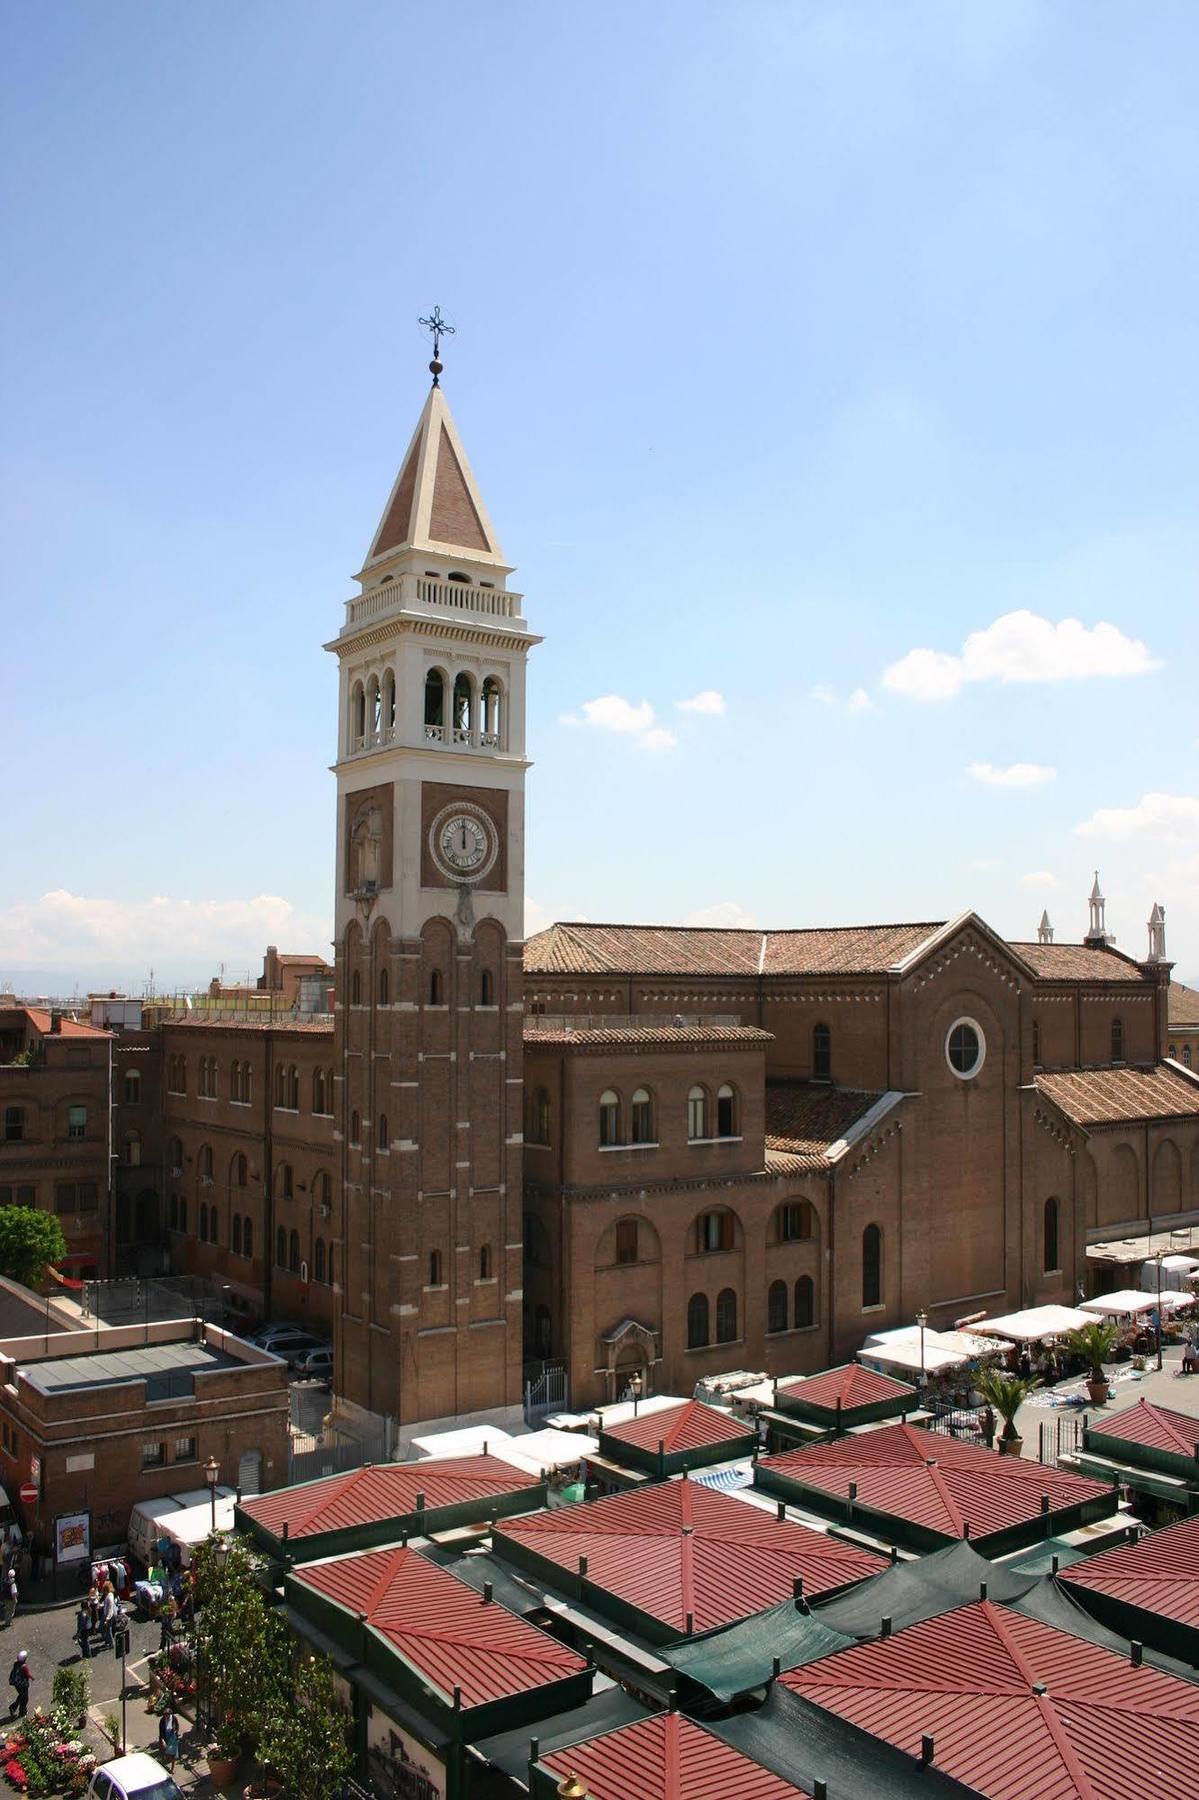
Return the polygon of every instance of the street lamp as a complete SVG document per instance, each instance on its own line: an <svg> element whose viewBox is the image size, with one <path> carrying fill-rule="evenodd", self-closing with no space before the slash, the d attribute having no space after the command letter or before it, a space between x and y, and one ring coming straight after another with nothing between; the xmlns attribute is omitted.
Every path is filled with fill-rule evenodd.
<svg viewBox="0 0 1199 1800"><path fill-rule="evenodd" d="M630 1380L630 1386L633 1402L633 1415L637 1416L638 1403L642 1390L643 1383L640 1373L635 1371Z"/></svg>
<svg viewBox="0 0 1199 1800"><path fill-rule="evenodd" d="M214 1535L216 1531L216 1491L219 1475L219 1467L214 1457L210 1454L205 1467L205 1474L210 1494L211 1510L211 1529Z"/></svg>
<svg viewBox="0 0 1199 1800"><path fill-rule="evenodd" d="M920 1386L922 1395L926 1383L925 1360L925 1332L928 1322L928 1316L926 1310L922 1309L916 1314L916 1322L920 1330Z"/></svg>
<svg viewBox="0 0 1199 1800"><path fill-rule="evenodd" d="M1162 1371L1163 1366L1161 1305L1162 1299L1162 1250L1160 1246L1156 1253L1156 1279L1157 1297L1156 1320L1156 1364L1158 1372Z"/></svg>
<svg viewBox="0 0 1199 1800"><path fill-rule="evenodd" d="M557 1786L556 1792L560 1800L589 1800L588 1790L580 1777L574 1773L563 1779Z"/></svg>

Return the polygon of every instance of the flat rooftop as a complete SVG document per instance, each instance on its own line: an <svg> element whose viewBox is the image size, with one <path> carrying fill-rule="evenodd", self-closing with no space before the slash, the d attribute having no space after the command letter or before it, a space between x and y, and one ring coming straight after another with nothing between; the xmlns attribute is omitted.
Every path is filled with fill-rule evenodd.
<svg viewBox="0 0 1199 1800"><path fill-rule="evenodd" d="M243 1361L198 1341L156 1344L123 1350L100 1351L16 1365L21 1376L33 1388L48 1396L80 1390L122 1385L134 1381L145 1381L147 1401L191 1395L194 1375L215 1370L245 1367Z"/></svg>

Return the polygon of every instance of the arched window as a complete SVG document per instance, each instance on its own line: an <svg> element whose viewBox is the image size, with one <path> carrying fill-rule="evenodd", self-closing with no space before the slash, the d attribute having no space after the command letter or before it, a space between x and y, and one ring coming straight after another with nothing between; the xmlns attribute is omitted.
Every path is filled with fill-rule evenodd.
<svg viewBox="0 0 1199 1800"><path fill-rule="evenodd" d="M718 1294L716 1306L716 1342L721 1343L731 1343L737 1340L737 1299L734 1289L726 1288Z"/></svg>
<svg viewBox="0 0 1199 1800"><path fill-rule="evenodd" d="M186 1233L187 1229L187 1200L185 1196L180 1196L179 1201L179 1229L181 1233Z"/></svg>
<svg viewBox="0 0 1199 1800"><path fill-rule="evenodd" d="M327 1285L333 1286L335 1279L335 1270L334 1266L335 1252L335 1247L332 1241L329 1242L327 1253Z"/></svg>
<svg viewBox="0 0 1199 1800"><path fill-rule="evenodd" d="M631 1128L631 1141L635 1144L650 1144L654 1142L653 1116L652 1102L649 1092L643 1088L638 1088L632 1095L630 1120Z"/></svg>
<svg viewBox="0 0 1199 1800"><path fill-rule="evenodd" d="M1032 1056L1034 1065L1041 1066L1041 1038L1039 1021L1034 1019L1032 1025Z"/></svg>
<svg viewBox="0 0 1199 1800"><path fill-rule="evenodd" d="M322 1212L327 1215L331 1209L332 1191L331 1177L328 1172L322 1170L317 1173L313 1186L314 1197Z"/></svg>
<svg viewBox="0 0 1199 1800"><path fill-rule="evenodd" d="M434 1006L439 1006L443 1004L443 980L441 971L435 968L430 972L429 987L429 1005Z"/></svg>
<svg viewBox="0 0 1199 1800"><path fill-rule="evenodd" d="M627 1218L617 1222L615 1229L615 1261L617 1265L635 1264L639 1259L639 1221L635 1218Z"/></svg>
<svg viewBox="0 0 1199 1800"><path fill-rule="evenodd" d="M1168 1057L1172 1060L1177 1060L1177 1046L1171 1043L1168 1048Z"/></svg>
<svg viewBox="0 0 1199 1800"><path fill-rule="evenodd" d="M490 1280L492 1276L492 1255L490 1245L485 1244L480 1248L479 1257L479 1280Z"/></svg>
<svg viewBox="0 0 1199 1800"><path fill-rule="evenodd" d="M455 741L468 741L474 725L474 689L470 677L463 672L454 679L452 715Z"/></svg>
<svg viewBox="0 0 1199 1800"><path fill-rule="evenodd" d="M812 1040L812 1058L813 1080L831 1080L831 1050L832 1038L831 1029L827 1023L819 1022L813 1027Z"/></svg>
<svg viewBox="0 0 1199 1800"><path fill-rule="evenodd" d="M707 1136L707 1097L703 1086L693 1086L689 1091L687 1105L687 1117L688 1137L689 1141L699 1141Z"/></svg>
<svg viewBox="0 0 1199 1800"><path fill-rule="evenodd" d="M442 1285L442 1258L439 1250L433 1250L429 1252L428 1263L428 1286L435 1287Z"/></svg>
<svg viewBox="0 0 1199 1800"><path fill-rule="evenodd" d="M786 1282L779 1280L771 1282L768 1291L768 1302L767 1331L771 1333L786 1331L788 1327L788 1291Z"/></svg>
<svg viewBox="0 0 1199 1800"><path fill-rule="evenodd" d="M219 1213L217 1205L214 1203L209 1210L209 1229L208 1242L216 1247L220 1242Z"/></svg>
<svg viewBox="0 0 1199 1800"><path fill-rule="evenodd" d="M169 1196L168 1213L168 1222L170 1230L177 1230L179 1221L179 1203L178 1196L173 1193Z"/></svg>
<svg viewBox="0 0 1199 1800"><path fill-rule="evenodd" d="M481 974L480 981L480 1005L490 1008L494 1003L494 978L490 969L484 969Z"/></svg>
<svg viewBox="0 0 1199 1800"><path fill-rule="evenodd" d="M724 1084L717 1091L717 1137L728 1138L736 1136L736 1098L732 1085Z"/></svg>
<svg viewBox="0 0 1199 1800"><path fill-rule="evenodd" d="M388 730L394 728L395 720L395 681L394 672L389 668L384 673L382 691L382 723L384 728Z"/></svg>
<svg viewBox="0 0 1199 1800"><path fill-rule="evenodd" d="M274 1104L277 1109L286 1108L287 1090L287 1079L286 1070L283 1065L278 1065L275 1074L275 1083Z"/></svg>
<svg viewBox="0 0 1199 1800"><path fill-rule="evenodd" d="M181 1141L175 1137L171 1139L168 1151L168 1167L171 1175L178 1175L182 1173L183 1165L183 1147Z"/></svg>
<svg viewBox="0 0 1199 1800"><path fill-rule="evenodd" d="M1124 1059L1124 1031L1122 1018L1118 1016L1112 1020L1111 1029L1111 1061L1121 1063Z"/></svg>
<svg viewBox="0 0 1199 1800"><path fill-rule="evenodd" d="M726 1208L699 1214L696 1221L696 1253L700 1254L730 1251L735 1248L735 1227L734 1214Z"/></svg>
<svg viewBox="0 0 1199 1800"><path fill-rule="evenodd" d="M352 972L350 987L350 999L352 1005L361 1005L361 978L360 971L356 969Z"/></svg>
<svg viewBox="0 0 1199 1800"><path fill-rule="evenodd" d="M285 1269L287 1261L287 1235L285 1229L281 1226L277 1229L276 1238L276 1263L278 1267Z"/></svg>
<svg viewBox="0 0 1199 1800"><path fill-rule="evenodd" d="M805 1275L797 1279L794 1286L794 1326L796 1330L810 1328L814 1321L814 1284L811 1276Z"/></svg>
<svg viewBox="0 0 1199 1800"><path fill-rule="evenodd" d="M386 1114L379 1114L376 1142L376 1148L381 1151L387 1151L389 1147L389 1137L388 1122Z"/></svg>
<svg viewBox="0 0 1199 1800"><path fill-rule="evenodd" d="M619 1143L619 1122L620 1105L617 1093L609 1089L602 1092L599 1103L599 1147L612 1147Z"/></svg>
<svg viewBox="0 0 1199 1800"><path fill-rule="evenodd" d="M198 1235L200 1243L206 1242L208 1233L208 1208L206 1203L201 1202L198 1217Z"/></svg>
<svg viewBox="0 0 1199 1800"><path fill-rule="evenodd" d="M312 1082L312 1109L314 1114L320 1115L325 1113L325 1075L322 1069L318 1068L313 1071Z"/></svg>
<svg viewBox="0 0 1199 1800"><path fill-rule="evenodd" d="M500 745L502 727L501 723L502 691L499 682L493 677L488 677L484 682L482 692L482 714L481 721L482 741L494 748Z"/></svg>
<svg viewBox="0 0 1199 1800"><path fill-rule="evenodd" d="M378 1005L384 1006L389 1004L389 973L384 969L380 972L378 984Z"/></svg>
<svg viewBox="0 0 1199 1800"><path fill-rule="evenodd" d="M276 1192L281 1199L289 1200L293 1198L294 1190L294 1181L292 1168L289 1163L283 1162L278 1167Z"/></svg>
<svg viewBox="0 0 1199 1800"><path fill-rule="evenodd" d="M1184 1065L1187 1069L1191 1069L1192 1065L1192 1047L1188 1044L1183 1046L1182 1060Z"/></svg>
<svg viewBox="0 0 1199 1800"><path fill-rule="evenodd" d="M247 1215L243 1222L243 1254L247 1259L253 1256L253 1222Z"/></svg>
<svg viewBox="0 0 1199 1800"><path fill-rule="evenodd" d="M125 1074L123 1084L123 1095L125 1104L137 1104L140 1100L140 1089L141 1081L140 1072L132 1071Z"/></svg>
<svg viewBox="0 0 1199 1800"><path fill-rule="evenodd" d="M688 1303L687 1316L687 1348L705 1347L710 1342L709 1319L709 1306L707 1296L701 1292L692 1295Z"/></svg>
<svg viewBox="0 0 1199 1800"><path fill-rule="evenodd" d="M199 1177L201 1182L205 1184L211 1184L213 1177L213 1152L211 1146L203 1145L199 1153Z"/></svg>
<svg viewBox="0 0 1199 1800"><path fill-rule="evenodd" d="M368 680L366 692L366 722L368 741L374 743L378 741L380 725L380 690L378 677L372 673Z"/></svg>
<svg viewBox="0 0 1199 1800"><path fill-rule="evenodd" d="M811 1204L804 1199L784 1203L777 1208L776 1215L777 1234L779 1242L794 1242L810 1240L813 1235L813 1216Z"/></svg>
<svg viewBox="0 0 1199 1800"><path fill-rule="evenodd" d="M351 702L351 712L353 747L359 747L365 738L366 728L366 705L365 690L360 682L353 687Z"/></svg>
<svg viewBox="0 0 1199 1800"><path fill-rule="evenodd" d="M127 1166L133 1167L140 1166L141 1160L141 1142L140 1135L135 1131L127 1134L124 1143L124 1160Z"/></svg>
<svg viewBox="0 0 1199 1800"><path fill-rule="evenodd" d="M527 1135L529 1142L540 1145L549 1144L550 1110L549 1092L543 1087L537 1087L530 1095L528 1127Z"/></svg>
<svg viewBox="0 0 1199 1800"><path fill-rule="evenodd" d="M882 1301L882 1235L879 1225L871 1223L864 1229L862 1237L862 1308L880 1305Z"/></svg>
<svg viewBox="0 0 1199 1800"><path fill-rule="evenodd" d="M313 1269L315 1283L323 1284L325 1279L325 1246L323 1238L317 1237L315 1241Z"/></svg>
<svg viewBox="0 0 1199 1800"><path fill-rule="evenodd" d="M360 1115L355 1109L350 1116L350 1142L355 1145L359 1145L361 1138L361 1132Z"/></svg>
<svg viewBox="0 0 1199 1800"><path fill-rule="evenodd" d="M243 1189L247 1184L248 1170L247 1159L244 1153L239 1153L234 1157L233 1174L233 1185Z"/></svg>
<svg viewBox="0 0 1199 1800"><path fill-rule="evenodd" d="M1060 1211L1058 1199L1051 1197L1044 1204L1043 1235L1043 1268L1046 1273L1057 1272L1060 1267L1059 1240L1059 1227Z"/></svg>
<svg viewBox="0 0 1199 1800"><path fill-rule="evenodd" d="M432 728L434 736L440 736L445 723L444 712L445 680L440 670L432 669L426 675L425 688L424 721L427 728Z"/></svg>
<svg viewBox="0 0 1199 1800"><path fill-rule="evenodd" d="M240 1255L242 1250L242 1220L240 1214L235 1213L232 1218L231 1229L231 1249L233 1254Z"/></svg>
<svg viewBox="0 0 1199 1800"><path fill-rule="evenodd" d="M293 1065L289 1068L288 1079L288 1106L290 1110L298 1111L300 1103L299 1092L299 1074L297 1066Z"/></svg>

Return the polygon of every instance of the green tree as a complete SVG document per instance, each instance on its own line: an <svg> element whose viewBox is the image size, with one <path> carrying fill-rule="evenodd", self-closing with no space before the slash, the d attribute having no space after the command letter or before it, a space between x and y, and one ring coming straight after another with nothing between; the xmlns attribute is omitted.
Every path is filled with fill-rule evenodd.
<svg viewBox="0 0 1199 1800"><path fill-rule="evenodd" d="M297 1661L287 1705L276 1707L265 1721L258 1749L261 1760L280 1781L289 1800L324 1800L338 1792L353 1763L347 1736L348 1718L336 1695L333 1668L327 1659L308 1656Z"/></svg>
<svg viewBox="0 0 1199 1800"><path fill-rule="evenodd" d="M1003 1438L1010 1440L1018 1436L1015 1424L1016 1413L1037 1384L1033 1381L1009 1374L996 1369L988 1369L981 1372L977 1379L978 1390L1004 1421Z"/></svg>
<svg viewBox="0 0 1199 1800"><path fill-rule="evenodd" d="M213 1734L222 1755L237 1756L260 1740L266 1721L284 1709L287 1627L269 1606L258 1578L260 1561L245 1541L234 1537L226 1546L212 1537L196 1553L196 1595L198 1614L196 1630L197 1669L202 1699L206 1698L211 1710Z"/></svg>
<svg viewBox="0 0 1199 1800"><path fill-rule="evenodd" d="M48 1264L58 1261L66 1255L67 1247L61 1226L56 1216L31 1207L0 1206L0 1274L33 1289L43 1282Z"/></svg>

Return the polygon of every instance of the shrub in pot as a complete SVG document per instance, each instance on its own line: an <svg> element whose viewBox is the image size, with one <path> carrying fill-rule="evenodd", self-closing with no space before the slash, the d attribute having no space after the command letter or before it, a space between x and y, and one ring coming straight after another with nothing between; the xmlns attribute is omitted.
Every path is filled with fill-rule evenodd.
<svg viewBox="0 0 1199 1800"><path fill-rule="evenodd" d="M997 1369L986 1369L979 1375L977 1385L985 1400L1003 1420L1003 1430L998 1441L999 1454L1020 1456L1023 1442L1016 1429L1015 1417L1020 1407L1037 1384L1032 1380L1010 1374Z"/></svg>
<svg viewBox="0 0 1199 1800"><path fill-rule="evenodd" d="M1089 1371L1088 1387L1092 1404L1100 1406L1109 1396L1108 1384L1103 1367L1104 1362L1111 1359L1119 1339L1119 1331L1116 1325L1097 1320L1067 1334L1065 1342L1072 1352L1087 1364Z"/></svg>

